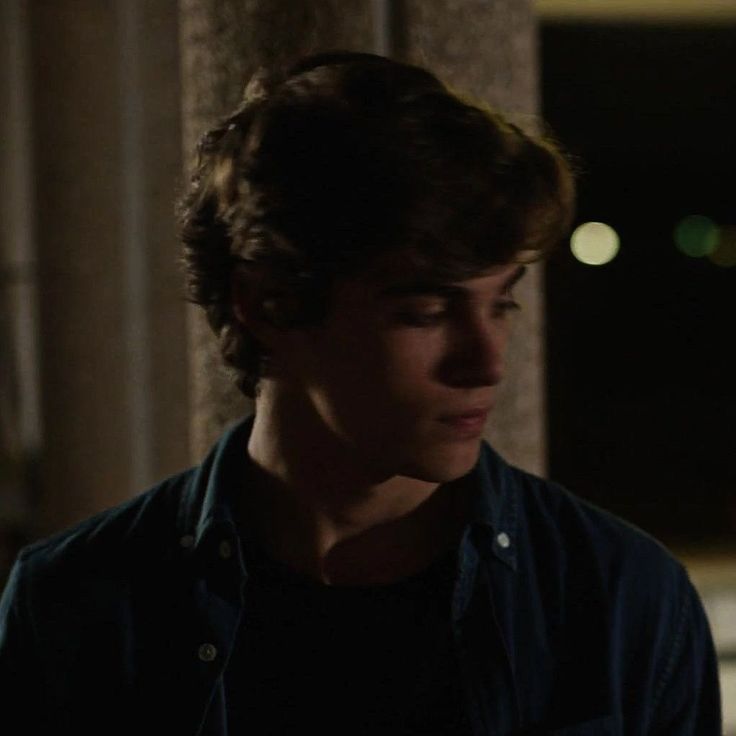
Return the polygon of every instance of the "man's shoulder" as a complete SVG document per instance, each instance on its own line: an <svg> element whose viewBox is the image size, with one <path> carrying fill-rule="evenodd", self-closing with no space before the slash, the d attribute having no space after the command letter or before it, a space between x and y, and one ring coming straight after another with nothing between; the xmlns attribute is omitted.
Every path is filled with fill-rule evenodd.
<svg viewBox="0 0 736 736"><path fill-rule="evenodd" d="M658 669L679 654L672 649L673 643L680 640L689 625L706 632L701 602L686 569L670 550L646 531L568 490L560 485L514 469L512 473L518 513L518 537L517 564L530 596L551 615L607 634L612 652L634 670L637 666L632 653L650 651Z"/></svg>
<svg viewBox="0 0 736 736"><path fill-rule="evenodd" d="M100 512L50 536L29 544L19 552L16 565L26 576L60 578L66 579L104 570L106 575L114 578L116 572L123 574L141 566L148 566L165 555L167 550L176 545L180 531L183 497L192 480L195 470L190 469L171 476L132 498Z"/></svg>
<svg viewBox="0 0 736 736"><path fill-rule="evenodd" d="M532 555L539 560L556 561L562 570L570 572L586 568L606 580L613 589L620 584L638 587L651 587L661 592L687 585L687 574L683 566L665 545L645 530L567 489L559 483L544 479L515 467L509 466L511 492L516 496L520 529Z"/></svg>

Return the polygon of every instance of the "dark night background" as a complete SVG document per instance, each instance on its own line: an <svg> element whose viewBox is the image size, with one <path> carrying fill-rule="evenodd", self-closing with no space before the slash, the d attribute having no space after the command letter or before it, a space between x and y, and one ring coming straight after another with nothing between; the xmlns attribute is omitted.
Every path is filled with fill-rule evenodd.
<svg viewBox="0 0 736 736"><path fill-rule="evenodd" d="M733 349L736 313L736 267L718 267L707 258L690 258L676 249L672 235L675 224L687 214L705 214L720 225L736 225L736 118L736 27L564 25L550 22L542 26L543 117L580 166L578 223L597 219L614 227L622 240L618 256L608 265L593 267L576 262L568 247L561 248L547 268L550 476L574 491L636 523L671 545L696 549L706 537L717 545L736 545L736 355Z"/></svg>

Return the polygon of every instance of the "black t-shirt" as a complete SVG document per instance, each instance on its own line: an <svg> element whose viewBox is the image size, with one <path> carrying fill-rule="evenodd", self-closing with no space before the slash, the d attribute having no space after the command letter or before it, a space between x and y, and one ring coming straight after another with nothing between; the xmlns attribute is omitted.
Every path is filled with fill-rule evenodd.
<svg viewBox="0 0 736 736"><path fill-rule="evenodd" d="M453 648L450 611L456 554L444 556L420 574L390 585L369 587L323 585L255 552L248 561L249 577L242 623L231 660L224 671L230 734L275 734L314 733L377 734L466 734L459 674Z"/></svg>

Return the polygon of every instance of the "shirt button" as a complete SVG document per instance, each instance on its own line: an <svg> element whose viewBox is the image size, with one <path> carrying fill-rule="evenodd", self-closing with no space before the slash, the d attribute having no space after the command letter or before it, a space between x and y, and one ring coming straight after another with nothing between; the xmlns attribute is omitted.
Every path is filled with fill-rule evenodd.
<svg viewBox="0 0 736 736"><path fill-rule="evenodd" d="M510 540L509 536L504 532L502 532L497 535L496 540L498 544L501 548L506 549L510 546Z"/></svg>
<svg viewBox="0 0 736 736"><path fill-rule="evenodd" d="M181 547L187 549L191 548L194 544L195 539L193 535L188 534L180 537L180 543Z"/></svg>
<svg viewBox="0 0 736 736"><path fill-rule="evenodd" d="M222 540L219 545L219 554L222 559L229 559L232 555L232 547L231 543L227 540Z"/></svg>
<svg viewBox="0 0 736 736"><path fill-rule="evenodd" d="M198 656L201 661L206 662L212 662L216 658L217 654L217 649L213 644L209 643L204 643L199 647L198 652Z"/></svg>

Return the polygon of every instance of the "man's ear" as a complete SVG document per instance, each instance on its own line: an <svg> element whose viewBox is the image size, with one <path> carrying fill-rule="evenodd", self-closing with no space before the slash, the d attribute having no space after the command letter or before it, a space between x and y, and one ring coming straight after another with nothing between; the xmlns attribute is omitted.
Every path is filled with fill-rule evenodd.
<svg viewBox="0 0 736 736"><path fill-rule="evenodd" d="M243 266L239 266L231 273L231 296L233 313L238 321L258 340L265 346L269 346L277 332L282 332L290 326L294 317L295 299L274 277L270 270L262 266L250 263Z"/></svg>

